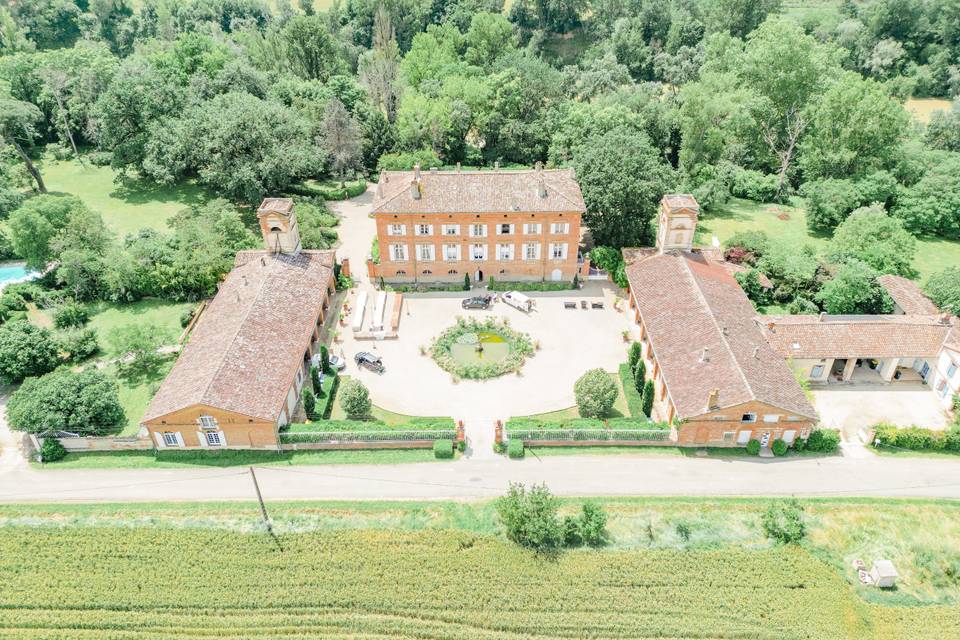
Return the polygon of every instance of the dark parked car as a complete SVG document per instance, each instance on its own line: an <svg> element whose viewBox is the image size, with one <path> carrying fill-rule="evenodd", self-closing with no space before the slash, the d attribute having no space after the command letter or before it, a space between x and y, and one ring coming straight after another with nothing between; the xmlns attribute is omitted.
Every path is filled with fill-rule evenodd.
<svg viewBox="0 0 960 640"><path fill-rule="evenodd" d="M493 301L493 296L488 295L486 296L477 296L465 299L462 302L462 309L488 309L491 305Z"/></svg>
<svg viewBox="0 0 960 640"><path fill-rule="evenodd" d="M355 355L354 360L358 367L366 368L377 373L382 373L385 371L381 358L368 352L360 352Z"/></svg>

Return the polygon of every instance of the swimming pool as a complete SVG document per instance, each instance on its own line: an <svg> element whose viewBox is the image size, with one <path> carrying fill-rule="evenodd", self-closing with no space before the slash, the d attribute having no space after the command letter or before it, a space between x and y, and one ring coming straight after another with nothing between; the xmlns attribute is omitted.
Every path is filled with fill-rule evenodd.
<svg viewBox="0 0 960 640"><path fill-rule="evenodd" d="M7 263L5 264L0 264L0 288L11 282L21 281L29 278L34 273L27 269L23 263Z"/></svg>

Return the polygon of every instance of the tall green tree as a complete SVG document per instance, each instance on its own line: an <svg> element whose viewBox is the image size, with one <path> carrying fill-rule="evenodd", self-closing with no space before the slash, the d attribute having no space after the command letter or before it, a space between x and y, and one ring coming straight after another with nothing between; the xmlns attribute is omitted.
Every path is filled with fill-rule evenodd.
<svg viewBox="0 0 960 640"><path fill-rule="evenodd" d="M0 377L8 384L21 382L25 378L42 375L54 369L59 363L57 343L51 333L46 329L37 327L25 320L5 323L0 328Z"/></svg>
<svg viewBox="0 0 960 640"><path fill-rule="evenodd" d="M828 251L831 260L838 262L857 260L868 265L882 274L894 274L908 276L915 274L912 263L916 253L917 244L915 239L904 227L902 221L886 214L882 207L875 205L854 210L845 221L838 226L830 243Z"/></svg>
<svg viewBox="0 0 960 640"><path fill-rule="evenodd" d="M114 432L126 416L119 400L119 392L116 381L99 371L92 369L77 373L64 369L36 378L30 378L10 397L7 407L9 421L13 428L32 433L64 431L86 435L99 435Z"/></svg>
<svg viewBox="0 0 960 640"><path fill-rule="evenodd" d="M334 172L342 181L349 169L355 169L359 164L361 149L361 135L359 126L355 118L351 116L340 100L334 97L327 103L322 124L322 143Z"/></svg>
<svg viewBox="0 0 960 640"><path fill-rule="evenodd" d="M674 173L650 142L646 134L628 130L615 129L598 138L586 142L575 150L573 162L582 191L587 210L584 216L584 224L590 228L595 244L615 247L652 245L654 237L652 222L662 195L671 191L675 183Z"/></svg>
<svg viewBox="0 0 960 640"><path fill-rule="evenodd" d="M32 161L25 148L31 146L36 135L36 123L42 119L42 114L36 106L27 102L0 97L0 145L9 144L14 148L35 182L40 193L46 193L47 189L39 170Z"/></svg>
<svg viewBox="0 0 960 640"><path fill-rule="evenodd" d="M286 59L292 71L303 78L325 81L332 76L345 70L345 66L338 43L331 33L325 15L304 15L291 18L283 28L282 37L286 47Z"/></svg>
<svg viewBox="0 0 960 640"><path fill-rule="evenodd" d="M828 314L880 314L891 313L894 306L887 292L875 281L880 274L870 266L858 260L850 260L838 266L835 276L823 285L816 298Z"/></svg>

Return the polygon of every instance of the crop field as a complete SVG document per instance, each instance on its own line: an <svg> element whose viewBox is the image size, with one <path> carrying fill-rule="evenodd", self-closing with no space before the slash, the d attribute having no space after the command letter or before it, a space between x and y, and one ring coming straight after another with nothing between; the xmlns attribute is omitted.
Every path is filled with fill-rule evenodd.
<svg viewBox="0 0 960 640"><path fill-rule="evenodd" d="M701 637L772 638L885 638L917 632L925 638L948 638L960 623L960 613L945 606L927 610L925 616L875 615L874 607L859 600L842 579L803 549L696 551L573 551L553 560L540 558L497 539L455 531L360 531L282 535L274 542L268 535L205 530L102 528L75 530L60 528L15 528L5 531L0 544L0 634L4 637L137 638L362 637L481 639L530 637L684 638Z"/></svg>
<svg viewBox="0 0 960 640"><path fill-rule="evenodd" d="M254 505L32 505L0 507L0 638L448 638L453 639L596 638L943 639L959 637L960 613L954 602L923 606L868 602L832 564L831 553L843 557L843 551L806 543L801 547L771 547L756 530L756 501L626 500L608 502L614 545L605 550L570 550L556 557L541 557L508 543L500 535L491 504L386 503L350 504L322 503L273 505L276 539L257 527ZM858 518L843 544L866 545L878 511L910 533L917 526L931 527L931 536L952 534L937 523L955 516L955 506L934 503L825 501L811 505L813 531L836 536L851 512ZM695 532L686 543L669 534L680 518ZM907 543L917 549L932 542L929 536Z"/></svg>

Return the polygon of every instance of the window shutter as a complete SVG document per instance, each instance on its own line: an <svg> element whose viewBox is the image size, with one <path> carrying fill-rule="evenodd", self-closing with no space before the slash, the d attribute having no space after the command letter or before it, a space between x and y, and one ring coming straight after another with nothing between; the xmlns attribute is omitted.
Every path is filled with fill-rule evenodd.
<svg viewBox="0 0 960 640"><path fill-rule="evenodd" d="M207 442L205 434L201 431L199 431L195 433L197 433L197 437L201 447L203 448L207 448Z"/></svg>
<svg viewBox="0 0 960 640"><path fill-rule="evenodd" d="M391 245L388 247L389 251L389 256L391 261L396 261L396 249L394 245Z"/></svg>
<svg viewBox="0 0 960 640"><path fill-rule="evenodd" d="M175 436L179 447L183 448L185 445L184 446L184 441L181 433L176 431Z"/></svg>
<svg viewBox="0 0 960 640"><path fill-rule="evenodd" d="M162 449L166 447L163 437L163 434L159 432L154 432L153 435L158 449Z"/></svg>
<svg viewBox="0 0 960 640"><path fill-rule="evenodd" d="M566 243L562 244L562 258L565 259L568 257L568 245L569 244Z"/></svg>
<svg viewBox="0 0 960 640"><path fill-rule="evenodd" d="M225 447L227 444L227 442L224 431L218 431L217 434L218 432L220 438L221 446Z"/></svg>
<svg viewBox="0 0 960 640"><path fill-rule="evenodd" d="M404 224L400 225L400 235L406 235L406 226L407 225Z"/></svg>
<svg viewBox="0 0 960 640"><path fill-rule="evenodd" d="M434 229L433 230L433 225L428 225L428 235L433 235Z"/></svg>

